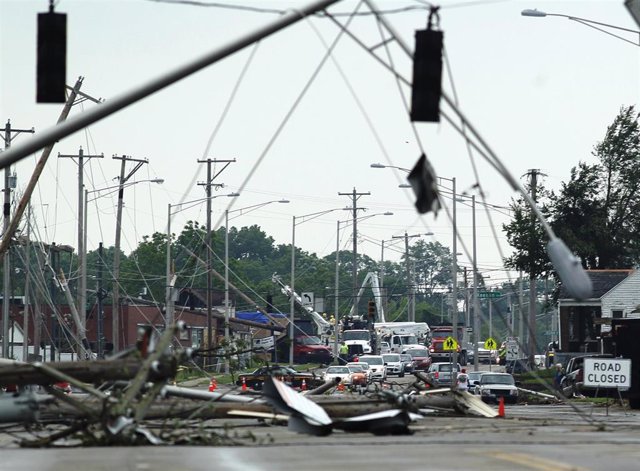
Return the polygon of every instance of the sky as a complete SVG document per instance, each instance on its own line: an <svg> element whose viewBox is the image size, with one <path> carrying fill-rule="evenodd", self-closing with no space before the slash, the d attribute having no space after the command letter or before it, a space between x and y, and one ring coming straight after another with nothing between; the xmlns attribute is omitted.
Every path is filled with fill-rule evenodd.
<svg viewBox="0 0 640 471"><path fill-rule="evenodd" d="M458 193L472 194L478 179L488 203L505 208L516 194L477 153L470 154L459 134L447 122L411 124L402 98L410 98L410 90L326 18L317 17L301 21L57 143L32 199L36 239L77 247L77 165L70 159L56 158L60 154L105 154L85 165L85 187L92 192L88 215L88 250L114 244L116 193L93 191L116 185L121 163L114 155L148 160L129 181L141 180L125 190L122 247L127 254L146 235L166 231L168 205L182 209L171 218L172 231L177 233L187 220L206 221L205 203L189 208L175 204L205 197L206 166L199 159L235 160L213 182L224 184L212 200L214 228L223 225L226 208L235 227L257 224L280 245L292 243L294 215L296 246L322 257L336 249L336 221L349 219L350 197L338 193L370 193L359 198L358 251L380 260L382 242L408 233L452 247L453 228L449 213L417 215L411 190L398 187L407 175L402 170L371 168L372 162L411 169L424 149L445 189L455 177ZM579 161L594 162L591 152L622 106L638 105L640 94L640 48L563 17L530 18L521 16L522 9L533 8L638 30L621 0L579 1L482 1L448 0L440 2L439 20L448 66L443 74L443 91L458 98L459 108L518 180L531 169L540 169L544 186L556 190ZM144 0L58 0L55 11L67 14L67 84L83 76L82 92L97 98L109 99L238 38L277 18L275 13ZM48 1L0 0L0 124L10 119L13 128L44 130L55 124L62 105L35 103L36 14L47 10ZM476 226L479 268L496 283L503 279L501 257L511 253L500 227L509 220L508 212L496 207L487 212L478 204ZM426 26L428 14L424 1L377 0L377 6L412 50L414 31ZM473 239L472 210L467 204L457 203L460 264L468 267ZM369 46L381 43L380 31L372 15L351 19L348 30ZM395 43L375 49L381 58L390 55L396 72L411 80L411 62ZM281 10L304 5L306 1L230 1L217 3ZM18 191L24 190L40 153L17 163ZM403 249L400 239L385 243L384 260L399 260ZM328 10L333 13L352 13L358 2L342 0ZM340 234L340 249L351 250L351 227L345 223ZM340 35L331 58L317 71L330 44ZM71 109L74 116L96 105L86 101ZM271 203L249 212L240 209L282 199L291 201L287 204ZM30 137L23 133L13 141L14 146ZM301 216L334 210L312 219ZM638 35L620 33L637 43ZM164 178L162 185L143 181ZM238 199L223 196L240 190Z"/></svg>

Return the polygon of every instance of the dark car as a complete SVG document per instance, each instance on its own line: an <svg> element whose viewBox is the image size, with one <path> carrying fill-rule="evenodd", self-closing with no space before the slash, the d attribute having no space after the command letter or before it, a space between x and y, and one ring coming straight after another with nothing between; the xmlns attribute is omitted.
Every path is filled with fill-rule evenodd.
<svg viewBox="0 0 640 471"><path fill-rule="evenodd" d="M403 351L404 354L408 354L412 357L413 361L414 371L427 371L431 365L432 361L429 355L428 349L424 348L411 348Z"/></svg>
<svg viewBox="0 0 640 471"><path fill-rule="evenodd" d="M257 390L261 390L265 379L270 376L280 379L293 388L301 388L303 379L307 388L311 389L320 386L323 382L322 378L311 373L301 373L290 367L278 365L271 365L258 368L253 373L239 374L235 385L242 386L243 380L247 387Z"/></svg>

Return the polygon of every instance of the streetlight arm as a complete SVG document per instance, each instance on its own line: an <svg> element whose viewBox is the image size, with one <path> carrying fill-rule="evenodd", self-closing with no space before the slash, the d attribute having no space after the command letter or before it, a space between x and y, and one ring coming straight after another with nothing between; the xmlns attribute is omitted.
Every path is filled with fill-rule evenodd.
<svg viewBox="0 0 640 471"><path fill-rule="evenodd" d="M334 211L341 210L351 210L351 208L346 207L344 208L335 208L308 214L300 216L294 218L294 227L305 222L312 220ZM296 222L295 219L302 219Z"/></svg>
<svg viewBox="0 0 640 471"><path fill-rule="evenodd" d="M405 172L409 174L411 170L406 168L401 167L392 165L387 165L379 163L373 163L369 165L372 168L392 168L400 170Z"/></svg>
<svg viewBox="0 0 640 471"><path fill-rule="evenodd" d="M570 15L552 13L548 13L534 9L526 9L521 12L521 16L534 17L543 17L550 16L563 17L575 21L594 24L633 33L640 34L640 31L638 31L609 24Z"/></svg>
<svg viewBox="0 0 640 471"><path fill-rule="evenodd" d="M209 197L205 197L193 200L183 202L172 205L172 206L181 206L189 204L193 204L194 205L201 202L206 201L209 199L214 199L220 197L236 197L241 195L238 193L231 193L229 194L220 195L216 195ZM188 208L181 208L171 213L171 214L175 214L181 211L188 209L192 206Z"/></svg>
<svg viewBox="0 0 640 471"><path fill-rule="evenodd" d="M284 199L279 200L274 200L245 207L233 210L228 211L229 214L239 212L238 216L251 212L269 204L274 203L288 203L291 201Z"/></svg>
<svg viewBox="0 0 640 471"><path fill-rule="evenodd" d="M92 193L100 192L108 190L113 190L108 193L98 196L97 196L89 201L93 201L97 199L119 191L122 186L123 189L137 184L146 182L151 183L156 183L160 184L164 183L164 179L150 179L146 180L139 180L125 183L121 185L115 185L97 189L91 190L85 190L87 195L87 196Z"/></svg>
<svg viewBox="0 0 640 471"><path fill-rule="evenodd" d="M548 13L534 9L526 9L521 12L521 16L536 17L542 17L551 16L567 18L568 19L584 25L590 27L606 34L622 40L636 46L640 46L640 31L630 29L609 24L583 18L562 14ZM598 26L602 26L619 30L631 33L638 34L639 38L638 42L635 42L606 30L598 27Z"/></svg>

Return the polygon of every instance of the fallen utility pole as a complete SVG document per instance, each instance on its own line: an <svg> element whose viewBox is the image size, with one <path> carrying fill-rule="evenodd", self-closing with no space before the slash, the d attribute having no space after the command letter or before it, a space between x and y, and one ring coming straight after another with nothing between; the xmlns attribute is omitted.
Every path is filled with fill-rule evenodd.
<svg viewBox="0 0 640 471"><path fill-rule="evenodd" d="M141 368L141 361L139 355L135 354L123 359L42 363L54 368L60 373L74 378L83 383L98 383L121 380L131 380L137 375ZM0 364L0 386L16 385L20 386L29 385L46 385L59 380L52 381L52 377L37 366L33 364L17 362L6 363ZM149 381L160 380L173 377L177 370L177 364L165 362L158 365L158 368L150 372Z"/></svg>

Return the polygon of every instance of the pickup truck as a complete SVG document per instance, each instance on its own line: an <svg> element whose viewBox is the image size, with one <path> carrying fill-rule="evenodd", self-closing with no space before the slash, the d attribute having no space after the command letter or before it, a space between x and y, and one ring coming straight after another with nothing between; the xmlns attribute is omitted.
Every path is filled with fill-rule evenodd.
<svg viewBox="0 0 640 471"><path fill-rule="evenodd" d="M574 357L569 360L565 369L565 373L559 385L566 396L571 396L572 394L583 395L594 395L596 390L593 388L584 388L584 358L612 358L612 355L608 354L588 354Z"/></svg>

